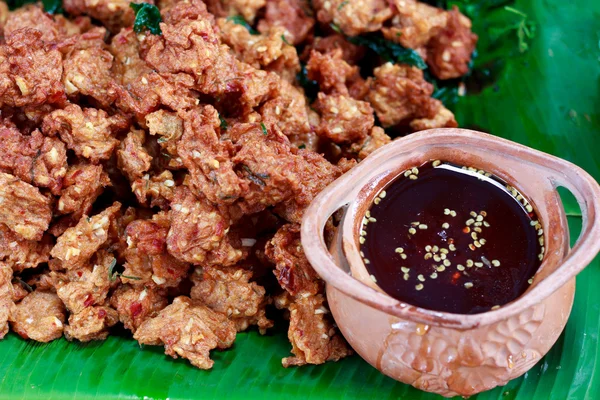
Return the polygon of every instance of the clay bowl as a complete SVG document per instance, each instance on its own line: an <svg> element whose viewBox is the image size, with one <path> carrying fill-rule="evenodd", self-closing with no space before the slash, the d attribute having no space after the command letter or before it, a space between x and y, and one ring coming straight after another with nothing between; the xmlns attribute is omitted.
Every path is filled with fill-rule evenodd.
<svg viewBox="0 0 600 400"><path fill-rule="evenodd" d="M570 313L574 298L575 276L590 263L600 249L600 187L589 174L571 163L521 145L479 132L461 129L434 129L413 134L384 146L321 192L306 211L302 226L302 244L309 261L327 284L327 298L336 323L351 346L368 362L386 375L420 389L446 396L468 396L502 385L526 372L547 353L562 332ZM545 258L530 287L522 296L496 310L478 314L465 315L433 311L401 302L387 295L371 280L359 253L358 237L362 219L377 193L404 170L435 158L486 170L505 180L526 196L534 207L545 229ZM575 246L570 248L566 216L556 187L564 187L573 193L581 208L583 223L581 234ZM333 241L328 249L323 234L325 225L330 216L342 208L343 216Z"/></svg>

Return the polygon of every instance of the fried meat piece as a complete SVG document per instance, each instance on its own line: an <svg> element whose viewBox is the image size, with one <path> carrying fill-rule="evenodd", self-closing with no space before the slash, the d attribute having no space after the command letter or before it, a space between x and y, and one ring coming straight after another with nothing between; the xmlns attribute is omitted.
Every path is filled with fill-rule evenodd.
<svg viewBox="0 0 600 400"><path fill-rule="evenodd" d="M13 231L23 238L29 240L41 240L44 233L48 228L52 215L50 200L40 193L39 189L27 183L12 175L0 172L0 223L4 223Z"/></svg>
<svg viewBox="0 0 600 400"><path fill-rule="evenodd" d="M8 331L8 322L12 310L14 306L14 301L15 291L12 284L13 271L10 265L7 263L0 261L0 339L3 339Z"/></svg>
<svg viewBox="0 0 600 400"><path fill-rule="evenodd" d="M259 21L257 28L259 32L264 33L268 32L273 27L283 27L285 30L284 36L289 43L293 45L297 45L307 40L314 27L315 19L309 14L304 0L267 0L266 5L264 18Z"/></svg>
<svg viewBox="0 0 600 400"><path fill-rule="evenodd" d="M51 272L51 277L53 281L57 294L69 311L73 314L77 314L83 311L87 307L105 304L109 290L111 286L111 267L116 261L115 257L108 252L100 251L95 255L93 266L85 265L68 271L64 273L56 272Z"/></svg>
<svg viewBox="0 0 600 400"><path fill-rule="evenodd" d="M296 50L292 45L285 43L284 28L275 27L271 28L260 35L251 35L249 31L244 27L231 21L224 19L218 19L217 24L220 29L220 34L222 42L228 45L234 52L239 60L255 68L275 72L289 82L294 82L297 74L300 70L300 64Z"/></svg>
<svg viewBox="0 0 600 400"><path fill-rule="evenodd" d="M346 143L359 141L365 138L373 127L374 121L373 110L368 102L358 100L346 95L326 95L320 91L314 107L321 117L320 125L316 129L317 134L327 138L336 143Z"/></svg>
<svg viewBox="0 0 600 400"><path fill-rule="evenodd" d="M145 137L145 131L134 129L129 132L124 140L120 143L116 152L119 169L125 174L130 181L133 181L141 177L150 169L152 158L144 147Z"/></svg>
<svg viewBox="0 0 600 400"><path fill-rule="evenodd" d="M391 21L391 26L382 28L382 33L386 39L400 43L402 46L413 49L418 49L427 45L430 40L441 32L446 27L448 20L448 13L444 10L416 0L393 0L392 3L394 7L395 14Z"/></svg>
<svg viewBox="0 0 600 400"><path fill-rule="evenodd" d="M49 254L52 247L52 243L49 236L45 235L40 241L24 239L12 231L4 224L0 222L0 261L6 263L12 267L15 272L20 272L25 269L37 267L40 264L48 262L49 258Z"/></svg>
<svg viewBox="0 0 600 400"><path fill-rule="evenodd" d="M75 339L83 342L87 342L93 340L104 340L108 335L108 329L113 326L119 321L117 311L107 306L93 306L85 308L82 312L75 314L71 314L68 320L68 324L64 329L65 337L69 340Z"/></svg>
<svg viewBox="0 0 600 400"><path fill-rule="evenodd" d="M437 128L452 127L457 127L458 125L456 121L453 113L449 110L438 100L433 99L432 101L439 104L438 110L433 118L416 119L410 122L409 126L415 131Z"/></svg>
<svg viewBox="0 0 600 400"><path fill-rule="evenodd" d="M45 104L60 105L64 104L66 99L63 85L61 81L63 70L62 56L54 44L48 44L41 40L43 33L37 30L28 28L18 30L7 36L5 44L0 44L0 106L23 107L35 107Z"/></svg>
<svg viewBox="0 0 600 400"><path fill-rule="evenodd" d="M118 34L114 36L108 49L113 56L112 73L118 83L125 86L134 83L139 78L144 75L152 72L152 70L140 56L140 44L136 34L132 28L124 28Z"/></svg>
<svg viewBox="0 0 600 400"><path fill-rule="evenodd" d="M112 84L113 80L111 70L113 62L113 56L107 49L104 39L106 32L103 28L96 28L90 31L72 38L63 44L64 59L63 64L64 68L63 81L67 95L71 98L78 95L91 96L103 109L108 107L116 100L116 91Z"/></svg>
<svg viewBox="0 0 600 400"><path fill-rule="evenodd" d="M373 32L381 29L384 22L391 18L393 14L391 9L386 0L353 0L349 1L337 0L314 0L312 3L317 13L317 19L323 24L328 24L333 23L348 36L353 36L368 32Z"/></svg>
<svg viewBox="0 0 600 400"><path fill-rule="evenodd" d="M69 270L84 265L108 239L109 228L112 222L116 217L121 207L120 203L116 202L110 207L109 207L102 212L92 217L83 216L76 226L68 229L57 239L57 243L51 251L50 255L62 262L62 267Z"/></svg>
<svg viewBox="0 0 600 400"><path fill-rule="evenodd" d="M233 239L228 233L231 219L204 198L197 198L187 187L178 187L171 205L171 226L167 238L167 247L170 254L182 261L203 266L211 266L215 265L232 266L244 257L244 251L235 248L232 243Z"/></svg>
<svg viewBox="0 0 600 400"><path fill-rule="evenodd" d="M144 321L135 332L134 337L140 344L153 345L164 345L166 354L174 358L180 356L187 359L195 366L202 369L210 369L214 363L210 358L210 350L217 348L222 349L229 348L234 342L236 335L236 329L235 324L222 314L216 312L205 306L195 302L186 297L176 297L172 304L163 309L156 317Z"/></svg>
<svg viewBox="0 0 600 400"><path fill-rule="evenodd" d="M50 14L45 13L39 4L27 4L22 7L15 10L9 14L4 26L4 35L9 36L19 29L26 29L28 28L37 30L42 33L40 38L43 42L50 43L56 43L61 36L59 32L59 27Z"/></svg>
<svg viewBox="0 0 600 400"><path fill-rule="evenodd" d="M379 148L391 142L393 140L385 132L381 127L375 126L371 131L369 136L368 136L363 140L359 142L352 143L348 150L349 153L355 157L360 161L366 158L370 154Z"/></svg>
<svg viewBox="0 0 600 400"><path fill-rule="evenodd" d="M341 50L342 54L341 59L345 61L350 65L354 65L364 57L365 49L348 41L343 34L335 33L330 35L322 37L315 37L312 43L306 47L302 54L302 59L308 59L313 50L323 54L333 53L337 50Z"/></svg>
<svg viewBox="0 0 600 400"><path fill-rule="evenodd" d="M423 72L417 68L405 65L387 63L374 70L374 78L369 78L371 89L367 96L383 127L393 126L413 119L428 118L434 117L439 107L439 102L431 98L433 91L433 85L426 81L423 76Z"/></svg>
<svg viewBox="0 0 600 400"><path fill-rule="evenodd" d="M0 128L0 152L2 156L0 160L0 171L6 172L15 175L23 181L34 185L38 187L47 188L55 195L59 194L63 184L63 179L67 171L67 158L65 145L58 138L44 137L37 129L29 135L22 135L17 128L4 123Z"/></svg>
<svg viewBox="0 0 600 400"><path fill-rule="evenodd" d="M60 215L71 214L74 219L78 220L82 215L90 213L93 204L104 188L110 185L110 180L108 176L104 171L102 165L82 164L71 165L68 170L63 182L64 186L57 204L56 211Z"/></svg>
<svg viewBox="0 0 600 400"><path fill-rule="evenodd" d="M70 104L65 109L54 111L44 118L42 129L45 134L51 136L58 134L67 147L72 150L79 156L89 159L93 163L97 163L101 160L108 160L118 143L115 134L128 128L129 124L126 118L118 114L110 116L104 111L91 108L82 109L78 104Z"/></svg>
<svg viewBox="0 0 600 400"><path fill-rule="evenodd" d="M252 24L254 21L259 10L265 6L267 0L231 0L227 1L217 0L207 0L206 3L209 11L217 17L224 17L237 15L241 14L245 20Z"/></svg>
<svg viewBox="0 0 600 400"><path fill-rule="evenodd" d="M135 180L132 184L132 190L141 205L149 205L151 207L159 207L164 210L167 209L174 196L175 183L171 171L166 170L158 175L151 176L147 174L142 177ZM148 199L151 201L148 203Z"/></svg>
<svg viewBox="0 0 600 400"><path fill-rule="evenodd" d="M222 268L197 268L191 279L194 285L191 291L191 298L200 302L215 311L224 314L235 323L237 331L244 331L251 325L257 325L261 333L265 334L267 329L273 327L273 322L266 317L265 307L267 303L265 296L265 289L261 286L254 282L250 282L252 275L251 271L236 267Z"/></svg>
<svg viewBox="0 0 600 400"><path fill-rule="evenodd" d="M124 253L126 261L122 281L137 287L141 286L177 287L183 278L187 276L190 264L180 261L167 252L166 242L171 223L167 213L162 212L154 215L151 220L137 220L130 223L126 228L125 233L128 246ZM136 279L130 279L126 277L133 277Z"/></svg>
<svg viewBox="0 0 600 400"><path fill-rule="evenodd" d="M292 352L295 356L282 359L283 367L298 366L309 364L320 364L330 361L336 361L354 353L334 326L332 320L327 315L328 311L324 305L325 300L322 294L310 296L299 296L289 305L290 319L290 326L288 332L288 337L292 345Z"/></svg>
<svg viewBox="0 0 600 400"><path fill-rule="evenodd" d="M471 30L471 22L468 18L461 14L455 6L452 11L448 12L448 21L444 29L429 42L427 52L427 62L435 76L441 79L448 79L457 78L464 75L468 72L472 54L475 48L478 38Z"/></svg>
<svg viewBox="0 0 600 400"><path fill-rule="evenodd" d="M169 305L166 295L163 290L157 288L141 287L136 287L126 284L118 287L112 295L110 301L111 306L115 308L119 315L119 320L124 324L125 328L134 333L142 323L148 319L156 317L160 311Z"/></svg>
<svg viewBox="0 0 600 400"><path fill-rule="evenodd" d="M300 226L297 224L286 224L280 228L274 236L267 244L265 250L266 255L271 262L275 264L275 270L273 271L281 287L293 296L315 295L323 290L323 283L320 278L309 263L304 253L300 239Z"/></svg>
<svg viewBox="0 0 600 400"><path fill-rule="evenodd" d="M261 106L260 111L263 122L267 125L275 125L292 141L298 136L302 137L312 133L308 115L309 109L306 103L306 98L301 90L287 81L281 80L279 87L279 92L278 96L266 102Z"/></svg>
<svg viewBox="0 0 600 400"><path fill-rule="evenodd" d="M7 19L8 19L9 14L9 10L8 6L5 1L0 1L0 35L3 35L3 29Z"/></svg>
<svg viewBox="0 0 600 400"><path fill-rule="evenodd" d="M164 110L159 110L145 116L145 121L151 136L157 135L160 136L157 142L168 156L168 168L175 169L179 169L183 167L182 161L177 152L177 143L183 134L183 120L175 113Z"/></svg>
<svg viewBox="0 0 600 400"><path fill-rule="evenodd" d="M362 99L368 90L368 86L360 74L358 66L352 66L343 59L343 51L340 49L335 49L327 53L323 54L317 51L311 51L309 60L306 67L308 78L317 82L321 91L327 94L350 95L357 99Z"/></svg>
<svg viewBox="0 0 600 400"><path fill-rule="evenodd" d="M63 6L65 11L74 16L87 15L99 21L108 28L111 32L116 33L123 27L132 26L136 15L130 6L130 1L126 0L63 0ZM148 0L147 3L153 4L153 0ZM141 1L133 1L138 4Z"/></svg>
<svg viewBox="0 0 600 400"><path fill-rule="evenodd" d="M66 317L65 307L60 299L55 293L47 291L37 290L28 295L14 307L10 317L11 326L12 330L25 339L30 339L40 342L46 343L62 337L64 324Z"/></svg>
<svg viewBox="0 0 600 400"><path fill-rule="evenodd" d="M244 183L235 173L230 157L234 150L231 141L220 140L220 121L218 113L212 106L207 106L202 109L198 108L179 114L183 121L184 133L177 145L177 151L190 174L190 180L195 189L206 196L208 200L214 203L222 202L231 204L240 197L245 188Z"/></svg>

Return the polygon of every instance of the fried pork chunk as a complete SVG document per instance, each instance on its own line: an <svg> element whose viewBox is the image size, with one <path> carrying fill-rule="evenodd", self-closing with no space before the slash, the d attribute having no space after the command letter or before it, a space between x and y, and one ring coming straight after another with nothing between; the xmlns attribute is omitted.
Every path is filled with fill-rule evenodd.
<svg viewBox="0 0 600 400"><path fill-rule="evenodd" d="M125 328L135 333L138 328L145 320L156 317L160 311L168 306L168 301L165 291L159 288L141 287L134 287L128 284L119 287L112 295L110 301L111 306L118 311L119 320L124 324Z"/></svg>
<svg viewBox="0 0 600 400"><path fill-rule="evenodd" d="M76 16L83 15L87 15L99 21L108 28L111 32L116 33L123 27L132 26L136 15L129 5L131 1L125 0L63 0L63 8L70 14ZM153 5L153 1L144 1ZM140 1L133 1L137 3Z"/></svg>
<svg viewBox="0 0 600 400"><path fill-rule="evenodd" d="M46 104L61 105L65 103L65 92L61 79L63 71L62 56L54 44L47 44L42 39L43 33L35 29L26 28L16 30L5 37L5 43L0 44L0 107L6 106L19 107L34 107Z"/></svg>
<svg viewBox="0 0 600 400"><path fill-rule="evenodd" d="M66 317L65 307L59 297L55 293L41 290L37 290L29 294L14 307L10 317L11 329L25 339L32 339L39 342L49 342L62 336Z"/></svg>
<svg viewBox="0 0 600 400"><path fill-rule="evenodd" d="M113 205L102 212L92 217L83 216L75 226L66 230L61 236L57 238L57 242L51 251L51 256L61 261L62 267L69 270L84 265L108 239L109 229L112 222L116 217L121 207L121 203L115 202Z"/></svg>
<svg viewBox="0 0 600 400"><path fill-rule="evenodd" d="M93 163L109 159L119 142L113 135L128 128L129 124L127 120L120 115L109 116L105 111L91 108L82 109L78 104L70 104L64 109L54 111L45 117L43 121L42 130L46 135L51 136L59 135L62 141L79 156L89 159Z"/></svg>
<svg viewBox="0 0 600 400"><path fill-rule="evenodd" d="M315 23L314 18L309 13L306 7L304 0L266 0L265 17L258 22L258 30L262 33L267 33L273 26L281 27L285 29L284 35L287 41L293 45L297 45L305 41L311 32Z"/></svg>
<svg viewBox="0 0 600 400"><path fill-rule="evenodd" d="M72 214L72 216L77 222L82 215L90 213L92 205L102 192L104 188L110 185L110 180L108 176L104 171L102 165L83 164L75 164L70 166L63 181L64 186L56 207L56 213L61 215L66 214Z"/></svg>
<svg viewBox="0 0 600 400"><path fill-rule="evenodd" d="M143 130L138 130L134 129L128 133L125 139L120 143L116 153L117 154L118 166L121 171L125 174L130 181L133 181L141 177L150 169L152 158L144 147L145 138L145 134Z"/></svg>
<svg viewBox="0 0 600 400"><path fill-rule="evenodd" d="M52 214L50 200L40 193L39 189L27 183L12 175L0 172L0 223L4 224L21 237L28 240L41 240L44 232L48 227Z"/></svg>
<svg viewBox="0 0 600 400"><path fill-rule="evenodd" d="M321 117L320 125L316 129L317 134L327 138L336 143L346 143L363 140L374 126L374 121L373 110L368 102L358 100L346 95L326 95L320 92L314 107Z"/></svg>
<svg viewBox="0 0 600 400"><path fill-rule="evenodd" d="M290 327L288 331L288 337L292 345L293 357L283 358L282 363L284 367L308 364L321 364L330 360L338 360L353 353L334 327L331 319L326 314L328 313L323 295L324 285L305 257L300 240L300 225L288 224L280 228L270 242L266 246L266 255L276 267L274 272L280 285L286 291L275 299L275 305L279 308L285 308L289 310L290 316Z"/></svg>
<svg viewBox="0 0 600 400"><path fill-rule="evenodd" d="M125 267L121 280L136 287L146 286L151 287L157 286L162 288L177 287L183 278L187 276L189 264L179 260L167 252L166 242L171 223L167 213L162 212L153 216L151 220L136 220L127 225L125 233L128 248L123 252L126 260ZM127 278L132 276L134 279Z"/></svg>
<svg viewBox="0 0 600 400"><path fill-rule="evenodd" d="M4 338L4 337L8 331L8 321L12 310L14 306L14 289L12 283L13 271L10 265L5 262L0 262L0 339Z"/></svg>
<svg viewBox="0 0 600 400"><path fill-rule="evenodd" d="M236 243L229 234L230 220L228 215L222 212L205 198L198 198L186 187L178 187L171 205L171 226L167 238L167 246L169 253L181 261L203 266L211 266L215 265L228 266L233 265L243 258L245 252L235 247L241 247L241 243Z"/></svg>
<svg viewBox="0 0 600 400"><path fill-rule="evenodd" d="M59 32L59 26L53 19L51 15L44 12L44 10L38 5L28 4L15 10L9 14L4 26L4 35L7 36L20 29L30 28L40 31L42 34L40 39L47 43L56 43L62 35Z"/></svg>
<svg viewBox="0 0 600 400"><path fill-rule="evenodd" d="M244 331L251 325L257 325L261 333L265 334L267 329L273 327L273 322L266 317L265 307L267 303L265 296L265 289L261 286L254 282L250 282L252 275L251 271L240 268L231 267L227 268L209 268L197 268L191 278L194 285L191 291L191 298L200 302L215 311L224 314L235 323L237 331Z"/></svg>
<svg viewBox="0 0 600 400"><path fill-rule="evenodd" d="M0 223L0 261L5 262L12 267L15 272L20 272L25 269L30 268L35 268L40 264L48 262L52 244L48 235L46 235L39 241L23 239L23 238L8 228L6 224Z"/></svg>
<svg viewBox="0 0 600 400"><path fill-rule="evenodd" d="M320 90L326 94L349 95L358 100L362 99L368 90L368 86L360 75L359 68L348 64L343 58L343 49L332 49L327 53L323 54L317 51L311 51L309 60L307 66L307 74L308 78L316 81L319 85Z"/></svg>
<svg viewBox="0 0 600 400"><path fill-rule="evenodd" d="M222 314L215 311L186 297L181 296L174 299L173 303L165 308L155 317L144 321L135 332L134 337L140 344L153 345L164 345L166 354L175 358L179 356L187 359L195 366L202 369L210 369L214 363L210 358L210 350L215 348L224 349L232 345L236 336L236 325Z"/></svg>
<svg viewBox="0 0 600 400"><path fill-rule="evenodd" d="M44 137L37 129L29 135L24 135L12 124L5 123L0 128L0 152L2 156L0 160L0 171L6 172L16 176L25 182L41 188L49 188L54 195L59 194L63 184L63 179L67 171L67 164L66 147L58 138Z"/></svg>
<svg viewBox="0 0 600 400"><path fill-rule="evenodd" d="M108 335L108 329L116 324L119 320L117 311L107 306L93 306L85 308L82 312L76 314L71 314L68 320L68 324L64 329L65 337L69 340L75 339L83 342L87 342L93 340L104 340Z"/></svg>

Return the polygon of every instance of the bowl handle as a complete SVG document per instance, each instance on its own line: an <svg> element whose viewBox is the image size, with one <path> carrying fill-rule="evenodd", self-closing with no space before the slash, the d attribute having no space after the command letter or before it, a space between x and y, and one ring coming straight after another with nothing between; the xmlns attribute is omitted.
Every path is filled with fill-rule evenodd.
<svg viewBox="0 0 600 400"><path fill-rule="evenodd" d="M600 250L600 187L593 177L579 167L566 161L553 157L547 160L542 167L546 169L548 190L555 192L559 186L567 189L575 196L582 213L582 227L581 232L575 244L569 251L563 261L562 265L531 290L544 297L556 291L585 268L594 258Z"/></svg>

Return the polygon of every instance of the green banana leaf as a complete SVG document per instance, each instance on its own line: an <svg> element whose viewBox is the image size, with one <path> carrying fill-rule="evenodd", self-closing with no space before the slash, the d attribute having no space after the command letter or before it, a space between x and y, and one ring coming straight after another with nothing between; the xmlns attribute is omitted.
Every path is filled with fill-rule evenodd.
<svg viewBox="0 0 600 400"><path fill-rule="evenodd" d="M260 399L296 398L399 399L439 399L436 395L428 394L385 377L356 356L327 365L285 369L281 367L281 358L287 356L290 348L283 325L265 337L253 331L240 334L232 349L213 353L215 364L213 371L196 370L184 360L173 360L163 355L160 347L140 347L132 339L112 336L104 342L87 344L69 343L62 339L46 345L25 341L11 333L0 344L0 398L20 399L191 398ZM600 149L600 0L520 0L509 2L501 0L462 0L445 3L458 5L475 20L474 28L480 36L479 55L475 62L475 74L483 74L485 86L480 92L458 98L453 107L461 126L478 128L568 159L589 171L596 179L600 179L600 159L595 156ZM598 332L600 327L600 293L595 283L600 281L600 259L598 258L578 277L574 308L565 331L551 351L529 372L505 386L473 397L479 400L488 399L596 399L600 392L600 352ZM581 225L580 211L572 197L565 197L573 239ZM507 2L516 12L504 9Z"/></svg>

